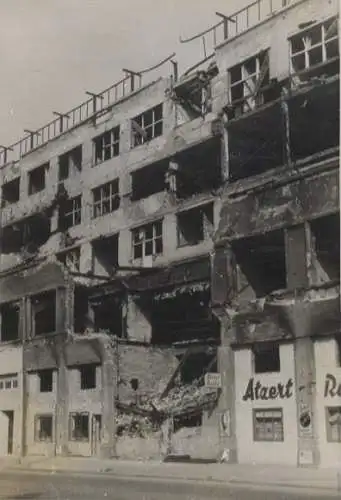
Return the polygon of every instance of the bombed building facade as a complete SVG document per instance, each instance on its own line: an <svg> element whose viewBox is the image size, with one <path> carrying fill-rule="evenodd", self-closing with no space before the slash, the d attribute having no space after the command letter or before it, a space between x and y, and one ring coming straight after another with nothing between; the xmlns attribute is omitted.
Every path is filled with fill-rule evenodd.
<svg viewBox="0 0 341 500"><path fill-rule="evenodd" d="M212 39L212 53L181 74L174 54L155 67L138 73L126 70L122 80L99 94L89 93L88 100L67 113L56 113L54 120L39 130L29 131L16 145L0 148L1 230L0 315L1 319L0 380L0 454L73 455L115 457L154 457L174 455L241 463L254 462L330 466L341 461L341 436L339 148L339 59L338 2L313 0L258 0L248 7L221 19L215 26L183 43ZM221 374L216 389L207 382L209 374ZM156 69L170 75L145 81Z"/></svg>

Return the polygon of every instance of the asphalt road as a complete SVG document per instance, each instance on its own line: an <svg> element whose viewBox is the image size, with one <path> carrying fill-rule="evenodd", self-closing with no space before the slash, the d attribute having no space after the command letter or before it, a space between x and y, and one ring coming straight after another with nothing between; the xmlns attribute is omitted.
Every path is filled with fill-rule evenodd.
<svg viewBox="0 0 341 500"><path fill-rule="evenodd" d="M2 471L0 475L0 500L95 500L99 499L116 500L210 500L218 499L231 500L302 500L307 499L324 500L328 497L327 493L316 494L316 492L298 491L273 491L256 488L194 482L184 482L161 480L135 479L124 479L100 475L78 475L25 473L21 472L15 473Z"/></svg>

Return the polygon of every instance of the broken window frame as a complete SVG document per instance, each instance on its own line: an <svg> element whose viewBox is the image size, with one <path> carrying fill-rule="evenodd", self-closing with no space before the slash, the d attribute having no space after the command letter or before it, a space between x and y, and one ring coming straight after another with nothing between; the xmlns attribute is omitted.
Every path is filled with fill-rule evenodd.
<svg viewBox="0 0 341 500"><path fill-rule="evenodd" d="M163 103L161 103L149 109L138 115L131 120L131 134L132 132L131 144L132 148L139 146L148 142L153 139L162 135L163 133ZM147 119L149 114L151 114L151 119Z"/></svg>
<svg viewBox="0 0 341 500"><path fill-rule="evenodd" d="M90 438L90 416L89 412L70 412L69 415L69 441L83 441L88 442ZM80 425L77 427L77 418ZM86 429L85 434L81 431Z"/></svg>
<svg viewBox="0 0 341 500"><path fill-rule="evenodd" d="M252 410L253 414L253 440L256 442L284 442L284 431L283 408L255 408Z"/></svg>
<svg viewBox="0 0 341 500"><path fill-rule="evenodd" d="M326 432L327 442L332 443L341 443L341 406L329 406L325 408L326 428Z"/></svg>
<svg viewBox="0 0 341 500"><path fill-rule="evenodd" d="M253 346L252 350L253 356L253 370L255 374L274 373L278 373L281 371L280 348L279 343L275 342L259 342ZM270 367L264 367L266 363L263 358L269 355L270 363ZM257 356L263 356L259 359L257 359Z"/></svg>
<svg viewBox="0 0 341 500"><path fill-rule="evenodd" d="M0 307L0 341L1 343L6 342L14 342L19 340L20 336L20 303L13 301L14 302L9 302L1 304ZM4 335L4 330L3 332L4 324L4 312L6 312L6 309L15 309L17 314L17 323L16 334L15 338L11 338L3 339Z"/></svg>
<svg viewBox="0 0 341 500"><path fill-rule="evenodd" d="M213 232L214 228L214 206L213 202L198 206L176 213L177 221L177 244L178 248L189 246L194 246L199 244L210 239L210 232ZM182 233L180 225L185 221L180 219L190 218L194 215L200 217L200 230L201 232L200 237L191 241L186 241ZM199 212L197 214L195 212Z"/></svg>
<svg viewBox="0 0 341 500"><path fill-rule="evenodd" d="M97 388L97 365L93 363L89 363L89 364L80 365L78 368L79 372L80 382L80 390L83 391L93 390Z"/></svg>
<svg viewBox="0 0 341 500"><path fill-rule="evenodd" d="M41 337L45 335L49 335L56 332L57 324L57 297L56 290L48 290L32 296L31 297L31 310L32 312L31 317L32 329L32 333L34 337ZM49 331L42 331L37 334L37 324L36 315L40 313L49 307L50 310L52 294L54 300L53 304L54 320L54 327ZM40 298L45 299L45 301L43 300L39 301Z"/></svg>
<svg viewBox="0 0 341 500"><path fill-rule="evenodd" d="M70 199L65 202L66 205L62 213L63 227L67 229L81 224L82 220L82 197L83 196L79 195Z"/></svg>
<svg viewBox="0 0 341 500"><path fill-rule="evenodd" d="M111 159L114 157L119 156L120 152L120 125L118 125L109 130L104 132L93 139L93 166L95 166Z"/></svg>
<svg viewBox="0 0 341 500"><path fill-rule="evenodd" d="M245 113L252 110L261 105L264 104L264 98L262 90L268 86L270 82L269 61L269 49L262 51L242 62L232 67L228 70L229 82L229 101L232 106L239 108L241 113ZM252 72L247 70L247 66L254 60L255 70ZM239 88L241 96L237 98L233 98L233 90ZM234 81L232 73L238 71L240 72L240 78Z"/></svg>
<svg viewBox="0 0 341 500"><path fill-rule="evenodd" d="M0 390L8 390L17 389L18 387L18 374L16 373L14 374L10 374L0 375Z"/></svg>
<svg viewBox="0 0 341 500"><path fill-rule="evenodd" d="M59 183L78 173L82 170L82 144L66 152L59 156L58 161L58 177Z"/></svg>
<svg viewBox="0 0 341 500"><path fill-rule="evenodd" d="M116 179L101 185L97 187L92 190L93 201L92 212L92 218L94 219L108 214L118 210L120 202L119 189L119 180L117 177Z"/></svg>
<svg viewBox="0 0 341 500"><path fill-rule="evenodd" d="M290 75L298 75L302 73L308 72L319 65L328 63L330 61L339 58L338 29L338 22L337 17L332 17L319 23L314 24L300 31L300 32L289 38ZM321 61L315 64L311 64L311 55L312 51L316 51L317 49L321 49ZM337 56L328 57L328 49L333 42L337 42L338 52ZM296 72L294 61L299 58L303 59L304 63L304 67ZM327 38L328 32L328 23L330 28L335 22L336 28L336 35ZM321 31L319 41L315 43L312 39L312 35L318 27ZM295 51L293 45L298 42L303 48L303 49Z"/></svg>
<svg viewBox="0 0 341 500"><path fill-rule="evenodd" d="M4 208L7 206L12 205L20 201L20 180L21 180L20 176L9 181L4 183L1 187L1 207ZM7 190L10 191L10 197L8 192L7 197L6 194ZM15 192L15 196L12 196L14 192Z"/></svg>
<svg viewBox="0 0 341 500"><path fill-rule="evenodd" d="M70 271L75 272L79 272L80 270L80 255L81 251L80 247L77 247L61 253L58 256L58 260L66 266Z"/></svg>
<svg viewBox="0 0 341 500"><path fill-rule="evenodd" d="M53 438L53 425L54 421L53 414L35 414L34 427L35 427L34 432L34 438L35 442L52 442ZM46 429L43 429L41 424L44 420L48 422L48 428L49 432L45 433Z"/></svg>
<svg viewBox="0 0 341 500"><path fill-rule="evenodd" d="M28 172L28 195L30 196L36 194L45 190L46 186L46 172L49 167L49 162L45 162L45 163L39 166L32 169ZM37 189L32 183L32 177L39 174L40 171L43 172L43 181L39 187Z"/></svg>
<svg viewBox="0 0 341 500"><path fill-rule="evenodd" d="M142 259L146 257L151 256L161 255L163 252L163 220L161 219L138 227L133 229L132 232L133 260L137 260ZM136 249L141 247L141 252L136 253ZM149 248L151 245L151 251L146 251L147 247ZM146 233L151 232L150 236Z"/></svg>
<svg viewBox="0 0 341 500"><path fill-rule="evenodd" d="M42 369L44 370L39 370L37 374L38 375L39 383L39 392L42 393L49 393L53 392L54 382L54 377L53 373L54 373L53 369Z"/></svg>

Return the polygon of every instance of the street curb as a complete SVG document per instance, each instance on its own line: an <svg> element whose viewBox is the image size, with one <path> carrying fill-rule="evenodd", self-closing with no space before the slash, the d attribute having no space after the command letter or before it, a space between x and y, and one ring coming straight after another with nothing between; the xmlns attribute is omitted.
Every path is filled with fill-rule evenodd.
<svg viewBox="0 0 341 500"><path fill-rule="evenodd" d="M54 474L77 475L98 475L115 477L119 479L143 479L179 481L204 482L223 484L227 485L240 485L269 488L284 488L289 489L291 488L303 490L315 490L335 492L339 491L337 486L329 486L303 485L300 483L286 483L284 482L272 483L253 481L241 479L227 479L225 480L216 478L208 477L200 479L197 477L187 477L161 476L149 474L122 474L109 470L87 471L81 470L55 469L41 469L35 468L9 467L1 470L0 472L6 471L13 472L48 474L54 473Z"/></svg>

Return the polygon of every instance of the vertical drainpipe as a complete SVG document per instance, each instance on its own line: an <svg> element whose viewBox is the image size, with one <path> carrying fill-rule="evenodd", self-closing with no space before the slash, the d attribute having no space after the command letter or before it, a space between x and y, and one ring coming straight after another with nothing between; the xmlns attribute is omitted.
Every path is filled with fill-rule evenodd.
<svg viewBox="0 0 341 500"><path fill-rule="evenodd" d="M21 304L21 325L20 329L21 341L21 364L22 362L21 371L21 378L20 382L21 392L21 412L20 416L21 420L20 426L21 430L20 457L23 458L26 454L26 436L27 414L26 382L25 356L24 351L27 330L28 320L27 316L28 310L27 305L28 301L26 297L23 297Z"/></svg>

